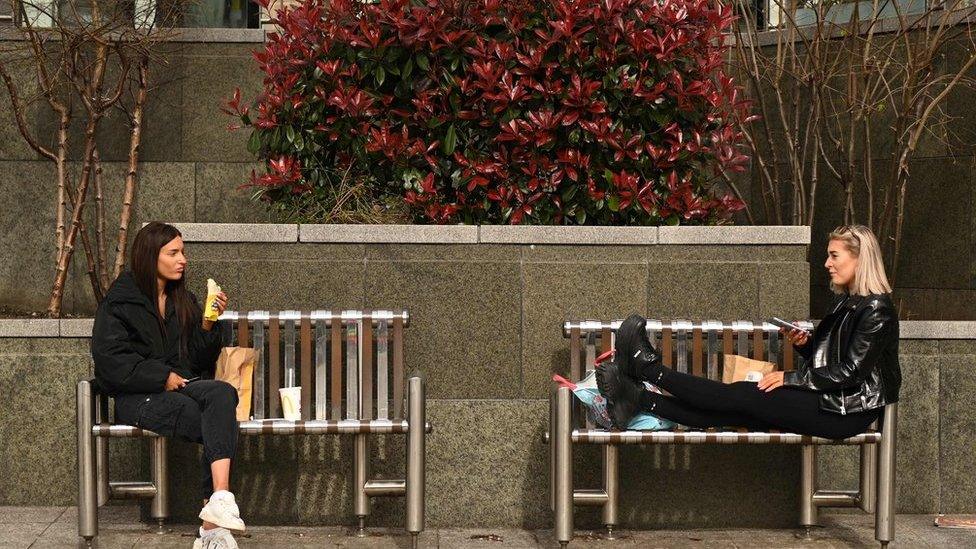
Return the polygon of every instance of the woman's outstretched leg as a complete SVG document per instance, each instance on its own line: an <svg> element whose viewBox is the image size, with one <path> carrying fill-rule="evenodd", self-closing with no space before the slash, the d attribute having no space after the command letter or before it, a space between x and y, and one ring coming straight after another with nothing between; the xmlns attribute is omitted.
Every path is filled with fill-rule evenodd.
<svg viewBox="0 0 976 549"><path fill-rule="evenodd" d="M726 427L743 427L752 430L767 430L771 428L769 424L747 415L733 412L721 412L696 408L676 398L653 392L645 391L640 397L640 410L688 427L701 428Z"/></svg>

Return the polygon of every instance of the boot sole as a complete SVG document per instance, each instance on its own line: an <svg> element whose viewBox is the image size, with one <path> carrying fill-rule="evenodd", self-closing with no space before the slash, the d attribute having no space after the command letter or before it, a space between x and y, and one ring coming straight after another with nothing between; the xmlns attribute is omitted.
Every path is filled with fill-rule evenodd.
<svg viewBox="0 0 976 549"><path fill-rule="evenodd" d="M637 378L631 363L633 359L633 348L632 343L635 337L642 329L646 331L646 321L638 323L629 323L626 321L633 317L628 317L621 325L616 334L617 350L616 356L621 374L626 375L632 378Z"/></svg>

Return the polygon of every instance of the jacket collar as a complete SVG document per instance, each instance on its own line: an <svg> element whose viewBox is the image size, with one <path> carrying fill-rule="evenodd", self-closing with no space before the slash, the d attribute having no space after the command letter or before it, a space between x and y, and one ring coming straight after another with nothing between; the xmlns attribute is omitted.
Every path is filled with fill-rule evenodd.
<svg viewBox="0 0 976 549"><path fill-rule="evenodd" d="M134 275L129 269L122 272L112 285L109 290L105 298L115 303L128 303L142 305L155 315L157 312L157 306L151 302L149 298L143 294L136 283ZM172 299L167 299L165 314L164 318L168 319L175 311L175 307Z"/></svg>

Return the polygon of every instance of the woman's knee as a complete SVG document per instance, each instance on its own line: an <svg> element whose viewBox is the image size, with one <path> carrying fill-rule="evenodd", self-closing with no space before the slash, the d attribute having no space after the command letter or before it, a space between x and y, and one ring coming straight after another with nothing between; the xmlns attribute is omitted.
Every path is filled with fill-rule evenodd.
<svg viewBox="0 0 976 549"><path fill-rule="evenodd" d="M221 380L203 380L205 381L194 382L202 384L200 388L203 390L203 399L205 403L218 405L227 404L236 406L238 402L238 396L237 391L233 386L226 382Z"/></svg>

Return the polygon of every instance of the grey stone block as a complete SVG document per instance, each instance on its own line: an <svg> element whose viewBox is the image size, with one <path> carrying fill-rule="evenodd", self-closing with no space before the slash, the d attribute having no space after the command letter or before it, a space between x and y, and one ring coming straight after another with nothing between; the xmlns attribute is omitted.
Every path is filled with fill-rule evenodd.
<svg viewBox="0 0 976 549"><path fill-rule="evenodd" d="M301 242L366 243L438 244L474 244L478 242L478 227L471 225L394 225L309 224L300 226L300 238Z"/></svg>
<svg viewBox="0 0 976 549"><path fill-rule="evenodd" d="M967 339L971 340L976 339L976 321L899 321L899 334L902 339L933 339L938 340Z"/></svg>
<svg viewBox="0 0 976 549"><path fill-rule="evenodd" d="M0 459L4 464L4 474L0 476L0 505L74 505L77 474L75 463L75 382L91 376L90 359L79 355L74 357L11 355L0 356L0 402Z"/></svg>
<svg viewBox="0 0 976 549"><path fill-rule="evenodd" d="M183 235L184 242L266 242L270 243L298 241L298 225L290 224L262 224L240 223L174 223Z"/></svg>
<svg viewBox="0 0 976 549"><path fill-rule="evenodd" d="M0 319L0 337L57 337L59 334L59 321L56 319Z"/></svg>
<svg viewBox="0 0 976 549"><path fill-rule="evenodd" d="M905 201L906 205L905 219L902 231L902 249L899 259L897 283L905 287L970 289L973 279L971 256L976 236L972 232L973 207L970 202L972 191L973 157L965 157L955 161L948 161L944 158L917 160L910 164L912 174L925 174L925 185L908 185ZM939 189L940 199L935 198L930 189ZM938 219L938 230L933 230L933 222Z"/></svg>
<svg viewBox="0 0 976 549"><path fill-rule="evenodd" d="M520 294L518 264L511 262L370 262L366 263L365 307L373 309L381 308L406 309L411 316L410 327L405 330L405 359L407 370L420 370L426 376L430 398L512 398L520 395Z"/></svg>
<svg viewBox="0 0 976 549"><path fill-rule="evenodd" d="M660 263L650 262L649 266L648 297L648 312L651 317L665 319L716 320L757 319L759 308L758 264L752 263Z"/></svg>
<svg viewBox="0 0 976 549"><path fill-rule="evenodd" d="M518 262L522 252L518 246L481 244L369 244L365 246L366 259L370 261L464 261L469 262L486 261L493 262L503 261Z"/></svg>
<svg viewBox="0 0 976 549"><path fill-rule="evenodd" d="M613 263L628 263L641 264L646 262L647 251L657 247L632 245L624 246L553 245L539 244L532 244L520 246L510 246L511 248L520 249L523 263L552 263L585 264L598 263L602 264ZM558 270L564 266L552 266Z"/></svg>
<svg viewBox="0 0 976 549"><path fill-rule="evenodd" d="M262 165L255 163L232 163L200 162L195 165L195 190L194 221L208 223L267 223L273 219L266 204L251 200L252 188L241 188L249 182L252 170L262 170Z"/></svg>
<svg viewBox="0 0 976 549"><path fill-rule="evenodd" d="M771 317L775 316L786 319L808 319L810 310L809 301L809 265L805 262L799 263L760 263L758 267L759 298L758 313L758 319L767 320Z"/></svg>
<svg viewBox="0 0 976 549"><path fill-rule="evenodd" d="M25 311L44 311L48 303L55 274L55 214L56 188L53 164L46 161L28 162L15 161L0 163L0 193L4 198L6 206L0 209L0 227L4 236L0 243L0 257L5 258L0 264L0 302L6 308Z"/></svg>
<svg viewBox="0 0 976 549"><path fill-rule="evenodd" d="M976 369L972 368L976 358L972 355L953 355L941 357L940 415L941 513L969 513L976 508L976 482L972 474L972 465L976 458Z"/></svg>
<svg viewBox="0 0 976 549"><path fill-rule="evenodd" d="M271 310L361 309L363 305L364 285L364 275L362 263L305 261L251 261L238 264L240 269L239 290L236 297L231 295L240 310Z"/></svg>
<svg viewBox="0 0 976 549"><path fill-rule="evenodd" d="M530 398L543 398L548 396L552 373L569 374L569 341L562 336L562 325L565 320L595 319L604 320L621 319L634 312L645 314L647 310L647 268L645 264L564 264L526 263L522 265L523 295L521 310L523 344L522 349L523 395Z"/></svg>
<svg viewBox="0 0 976 549"><path fill-rule="evenodd" d="M94 319L88 318L84 319L59 319L59 326L60 336L64 337L91 338Z"/></svg>
<svg viewBox="0 0 976 549"><path fill-rule="evenodd" d="M659 244L767 244L806 245L811 243L810 226L730 226L660 226L659 231Z"/></svg>
<svg viewBox="0 0 976 549"><path fill-rule="evenodd" d="M323 261L362 262L364 257L364 244L327 244L305 243L283 243L272 246L260 243L241 243L238 248L239 258L245 261L249 260L268 261L274 260L295 261Z"/></svg>
<svg viewBox="0 0 976 549"><path fill-rule="evenodd" d="M628 227L562 226L497 225L481 225L479 229L479 241L483 243L510 244L566 244L589 245L647 245L657 243L657 227Z"/></svg>
<svg viewBox="0 0 976 549"><path fill-rule="evenodd" d="M84 360L88 360L90 352L89 340L85 338L41 337L36 338L15 337L11 338L0 338L0 355L23 355L34 356L57 355L81 355Z"/></svg>
<svg viewBox="0 0 976 549"><path fill-rule="evenodd" d="M251 130L227 131L230 124L240 124L238 120L220 111L220 106L232 96L235 87L239 87L244 97L249 99L254 97L260 92L263 73L256 69L247 44L240 47L234 46L235 54L219 57L187 55L182 107L183 117L182 131L183 159L194 161L210 161L217 159L227 162L252 162L256 158L245 148Z"/></svg>
<svg viewBox="0 0 976 549"><path fill-rule="evenodd" d="M748 262L807 262L808 250L807 245L709 244L697 245L683 244L662 244L646 248L648 260L654 262L666 262L670 261L685 262L702 261L706 262L721 261Z"/></svg>

